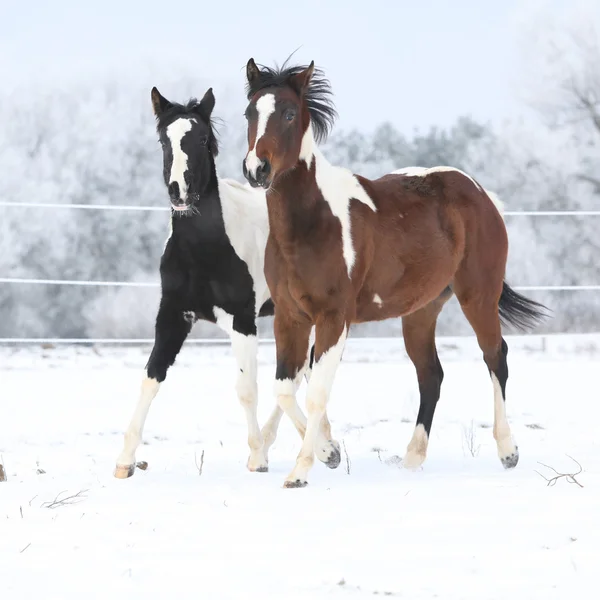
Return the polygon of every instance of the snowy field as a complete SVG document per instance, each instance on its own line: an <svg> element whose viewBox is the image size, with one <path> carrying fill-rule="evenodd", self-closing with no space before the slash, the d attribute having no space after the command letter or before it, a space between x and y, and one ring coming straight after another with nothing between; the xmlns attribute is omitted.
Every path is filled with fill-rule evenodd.
<svg viewBox="0 0 600 600"><path fill-rule="evenodd" d="M440 356L446 373L425 465L417 473L402 469L399 459L411 436L418 405L417 381L400 340L369 341L350 339L328 409L334 435L347 449L339 468L332 472L317 460L306 489L281 488L301 445L297 434L285 417L271 454L269 474L250 473L245 470L247 455L245 418L234 393L235 367L229 347L187 345L152 406L137 459L148 461L149 468L122 482L111 475L137 396L149 348L0 348L0 450L9 480L0 484L0 599L43 599L246 600L343 599L385 597L412 599L569 599L580 594L593 597L600 558L600 406L597 383L600 364L600 336L509 338L508 416L521 454L520 464L511 473L501 469L492 435L493 389L473 338L439 340ZM274 346L261 345L259 379L261 424L273 406ZM538 464L538 460L564 473L579 469L565 454L581 462L580 487L561 478L550 488L536 470L549 477L555 474ZM196 466L204 452L202 476ZM304 384L298 397L304 407Z"/></svg>

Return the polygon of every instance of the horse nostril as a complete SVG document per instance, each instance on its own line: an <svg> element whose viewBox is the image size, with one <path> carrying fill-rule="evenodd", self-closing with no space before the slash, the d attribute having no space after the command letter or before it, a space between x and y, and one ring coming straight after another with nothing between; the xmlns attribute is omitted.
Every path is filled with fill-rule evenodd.
<svg viewBox="0 0 600 600"><path fill-rule="evenodd" d="M267 160L263 160L258 166L256 172L256 179L259 183L263 184L266 180L271 170L270 164Z"/></svg>
<svg viewBox="0 0 600 600"><path fill-rule="evenodd" d="M169 195L172 200L179 200L180 196L179 186L177 182L173 182L168 185L168 191Z"/></svg>
<svg viewBox="0 0 600 600"><path fill-rule="evenodd" d="M271 166L268 160L265 160L263 164L262 169L263 178L267 178L271 171Z"/></svg>

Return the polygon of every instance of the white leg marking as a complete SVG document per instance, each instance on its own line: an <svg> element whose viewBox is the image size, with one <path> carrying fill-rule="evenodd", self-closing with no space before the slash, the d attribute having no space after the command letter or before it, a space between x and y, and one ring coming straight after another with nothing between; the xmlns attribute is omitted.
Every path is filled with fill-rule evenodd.
<svg viewBox="0 0 600 600"><path fill-rule="evenodd" d="M307 398L307 410L308 416L306 430L303 443L294 468L286 480L285 485L289 487L298 487L306 485L308 473L312 466L314 461L315 445L323 425L323 419L336 371L341 359L347 335L347 329L345 324L337 343L328 349L313 366L311 377L308 385Z"/></svg>
<svg viewBox="0 0 600 600"><path fill-rule="evenodd" d="M301 383L305 373L309 372L309 365L310 355L308 355L303 367L296 375L294 379L276 380L275 385L275 393L278 407L285 412L302 438L304 438L307 424L307 418L297 402L296 393ZM329 422L325 414L321 423L316 443L316 455L322 462L329 463L333 454L339 453L339 443L330 439L331 435ZM262 431L267 450L275 440L281 415L277 415L276 408Z"/></svg>
<svg viewBox="0 0 600 600"><path fill-rule="evenodd" d="M166 130L166 134L170 141L173 159L169 183L177 182L179 187L180 195L181 199L185 200L187 196L187 184L185 180L184 175L188 167L188 156L182 149L181 144L182 140L186 133L192 129L193 119L183 118L179 118L168 126Z"/></svg>
<svg viewBox="0 0 600 600"><path fill-rule="evenodd" d="M516 466L518 459L518 451L512 439L510 428L506 417L505 400L503 396L501 386L499 381L493 372L491 376L494 392L494 421L493 434L497 444L498 455L505 467L512 467Z"/></svg>
<svg viewBox="0 0 600 600"><path fill-rule="evenodd" d="M277 403L269 418L262 429L261 432L263 439L265 457L268 459L268 451L276 439L278 428L283 414L283 410Z"/></svg>
<svg viewBox="0 0 600 600"><path fill-rule="evenodd" d="M259 426L257 418L258 391L257 384L257 356L258 346L257 337L253 335L246 336L232 330L231 337L232 348L239 370L236 387L238 397L246 415L248 430L248 444L250 448L250 455L247 466L250 471L266 471L268 466L263 447L263 438Z"/></svg>
<svg viewBox="0 0 600 600"><path fill-rule="evenodd" d="M380 308L383 304L383 302L381 298L378 294L375 294L373 297L373 302L379 306Z"/></svg>
<svg viewBox="0 0 600 600"><path fill-rule="evenodd" d="M124 446L117 459L117 469L114 474L117 476L126 476L127 470L135 464L135 453L142 439L144 425L148 414L151 403L157 393L160 385L156 379L147 377L142 381L140 397L131 420L128 428L124 436Z"/></svg>
<svg viewBox="0 0 600 600"><path fill-rule="evenodd" d="M296 401L296 393L300 379L297 374L295 379L276 380L274 388L278 406L283 410L290 419L297 430L301 437L304 437L306 428L306 417Z"/></svg>
<svg viewBox="0 0 600 600"><path fill-rule="evenodd" d="M276 439L278 429L283 412L283 406L287 407L290 413L289 416L301 437L304 436L306 425L306 418L296 401L295 395L301 383L304 376L310 377L310 370L309 366L310 358L310 350L304 365L293 380L289 379L276 381L274 388L277 404L262 430L265 450L265 456L268 456L268 450ZM283 397L279 402L279 396ZM325 443L329 439L324 439Z"/></svg>
<svg viewBox="0 0 600 600"><path fill-rule="evenodd" d="M402 463L405 468L416 469L422 465L426 458L428 443L428 436L423 424L418 424L415 429L411 441L408 446L406 455L403 459Z"/></svg>
<svg viewBox="0 0 600 600"><path fill-rule="evenodd" d="M256 103L256 108L258 112L258 116L257 131L254 146L248 154L246 158L246 168L252 177L256 177L256 172L262 161L257 157L256 148L259 141L264 135L267 127L268 120L275 110L275 96L272 94L264 94Z"/></svg>

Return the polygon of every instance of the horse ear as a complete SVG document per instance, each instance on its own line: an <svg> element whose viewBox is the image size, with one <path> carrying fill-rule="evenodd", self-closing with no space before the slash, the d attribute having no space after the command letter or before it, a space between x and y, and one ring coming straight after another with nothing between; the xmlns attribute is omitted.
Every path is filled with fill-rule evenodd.
<svg viewBox="0 0 600 600"><path fill-rule="evenodd" d="M311 61L310 65L305 70L290 77L289 80L290 85L297 91L299 95L303 94L309 84L311 79L314 72L314 61Z"/></svg>
<svg viewBox="0 0 600 600"><path fill-rule="evenodd" d="M215 99L212 88L211 86L206 92L199 104L200 109L209 119L215 106Z"/></svg>
<svg viewBox="0 0 600 600"><path fill-rule="evenodd" d="M257 81L260 75L260 71L257 66L253 58L250 58L247 64L246 75L247 73L247 80L250 85Z"/></svg>
<svg viewBox="0 0 600 600"><path fill-rule="evenodd" d="M153 87L151 91L151 97L154 114L158 117L163 112L172 106L172 103L162 96L156 87Z"/></svg>

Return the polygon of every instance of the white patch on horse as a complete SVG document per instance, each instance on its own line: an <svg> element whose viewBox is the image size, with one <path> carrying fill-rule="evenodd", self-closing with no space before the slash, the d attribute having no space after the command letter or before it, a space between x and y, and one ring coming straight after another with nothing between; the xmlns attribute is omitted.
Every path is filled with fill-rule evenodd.
<svg viewBox="0 0 600 600"><path fill-rule="evenodd" d="M498 455L500 459L505 459L518 452L512 438L510 428L506 417L505 402L500 383L496 376L493 372L491 376L494 392L494 421L493 434L497 444Z"/></svg>
<svg viewBox="0 0 600 600"><path fill-rule="evenodd" d="M448 166L437 166L429 168L421 167L407 167L393 171L392 174L401 174L409 176L419 176L424 177L429 174L439 172L446 172L453 171L459 173L467 178L480 190L484 191L483 187L479 184L469 175L459 169Z"/></svg>
<svg viewBox="0 0 600 600"><path fill-rule="evenodd" d="M215 316L217 326L226 333L231 336L233 332L233 316L221 308L217 306L213 307L213 312Z"/></svg>
<svg viewBox="0 0 600 600"><path fill-rule="evenodd" d="M258 143L265 133L267 126L268 120L275 110L275 96L272 94L264 94L256 103L256 107L258 114L257 131L254 146L248 154L246 158L246 167L251 176L255 178L257 169L263 162L257 157L256 148Z"/></svg>
<svg viewBox="0 0 600 600"><path fill-rule="evenodd" d="M406 455L404 457L402 463L405 468L412 469L416 469L422 465L426 458L428 443L428 435L423 424L418 424L415 429L411 441L408 446Z"/></svg>
<svg viewBox="0 0 600 600"><path fill-rule="evenodd" d="M486 189L484 189L485 192L492 201L493 203L496 207L501 216L503 216L504 210L504 204L496 193Z"/></svg>
<svg viewBox="0 0 600 600"><path fill-rule="evenodd" d="M381 298L378 294L375 294L373 297L373 302L379 306L380 308L383 304L383 302Z"/></svg>
<svg viewBox="0 0 600 600"><path fill-rule="evenodd" d="M350 206L351 200L358 200L376 213L377 209L372 200L353 174L347 169L330 164L315 145L311 126L310 124L303 137L299 159L305 161L309 169L314 158L316 182L325 200L329 205L332 212L340 221L342 232L342 238L343 254L349 278L355 261L355 252L352 240Z"/></svg>
<svg viewBox="0 0 600 600"><path fill-rule="evenodd" d="M124 445L122 450L117 459L117 466L115 472L116 477L123 478L128 476L129 467L135 464L135 453L142 439L143 431L145 423L151 404L159 389L160 384L156 379L146 377L143 381L141 387L140 396L128 428L124 436Z"/></svg>
<svg viewBox="0 0 600 600"><path fill-rule="evenodd" d="M181 199L185 199L187 195L187 184L185 181L184 175L188 167L188 156L182 149L181 144L182 140L186 133L192 129L193 119L183 118L179 118L168 126L166 130L166 134L170 140L173 159L169 183L178 182Z"/></svg>
<svg viewBox="0 0 600 600"><path fill-rule="evenodd" d="M266 244L269 233L268 215L265 190L260 188L253 188L248 184L241 184L233 180L225 179L218 179L218 186L222 212L226 234L235 252L241 260L245 262L252 279L255 298L255 314L257 315L265 301L271 297L264 274L264 260Z"/></svg>

